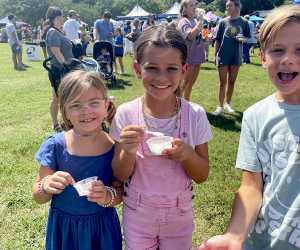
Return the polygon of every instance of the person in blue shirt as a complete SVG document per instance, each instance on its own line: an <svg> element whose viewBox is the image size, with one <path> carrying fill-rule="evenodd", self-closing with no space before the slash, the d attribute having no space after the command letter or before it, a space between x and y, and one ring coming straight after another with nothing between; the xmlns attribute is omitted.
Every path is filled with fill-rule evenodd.
<svg viewBox="0 0 300 250"><path fill-rule="evenodd" d="M116 34L115 41L115 48L114 46L115 52L115 57L119 59L119 61L121 69L120 75L125 74L122 59L124 53L123 48L123 36L120 28L116 28L115 33ZM115 67L114 73L119 73L117 69L117 64L115 60L114 65L114 69Z"/></svg>
<svg viewBox="0 0 300 250"><path fill-rule="evenodd" d="M111 13L109 12L105 12L103 15L102 20L97 20L94 25L93 36L94 36L94 40L95 42L103 40L104 41L108 41L112 43L113 45L114 27L112 22L110 22L111 17Z"/></svg>

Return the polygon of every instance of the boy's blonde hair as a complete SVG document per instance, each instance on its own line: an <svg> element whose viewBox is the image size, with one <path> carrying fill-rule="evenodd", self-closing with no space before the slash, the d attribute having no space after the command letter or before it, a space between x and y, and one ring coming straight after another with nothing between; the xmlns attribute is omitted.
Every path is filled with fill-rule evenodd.
<svg viewBox="0 0 300 250"><path fill-rule="evenodd" d="M106 87L101 77L94 71L87 72L83 70L76 70L69 73L63 78L59 87L58 95L58 99L60 106L61 115L60 120L60 126L65 132L73 128L73 124L67 119L66 112L66 106L71 103L73 103L83 94L87 92L90 87L93 87L101 91L104 101L109 100L109 104L106 117L104 121L110 125L116 112L116 106L112 100L108 96Z"/></svg>
<svg viewBox="0 0 300 250"><path fill-rule="evenodd" d="M288 5L286 6L277 8L270 13L263 23L260 30L259 41L261 45L261 49L264 53L266 49L266 48L273 45L276 36L279 30L284 26L293 23L300 23L300 5Z"/></svg>

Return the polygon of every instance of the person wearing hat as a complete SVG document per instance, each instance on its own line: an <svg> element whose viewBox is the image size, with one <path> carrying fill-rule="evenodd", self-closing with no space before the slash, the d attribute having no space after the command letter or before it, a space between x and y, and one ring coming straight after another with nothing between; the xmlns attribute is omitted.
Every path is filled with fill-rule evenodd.
<svg viewBox="0 0 300 250"><path fill-rule="evenodd" d="M80 38L78 32L78 30L84 30L84 28L80 20L79 16L74 9L69 11L69 16L68 20L64 23L63 28L64 32L66 33L66 37L74 43L73 50L74 57L81 60L83 59L82 52L82 46L80 42L79 43L75 42Z"/></svg>

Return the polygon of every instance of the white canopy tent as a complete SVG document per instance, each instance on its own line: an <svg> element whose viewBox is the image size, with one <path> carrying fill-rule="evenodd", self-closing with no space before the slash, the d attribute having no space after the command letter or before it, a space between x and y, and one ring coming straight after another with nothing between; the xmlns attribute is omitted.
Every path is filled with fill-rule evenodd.
<svg viewBox="0 0 300 250"><path fill-rule="evenodd" d="M136 5L132 10L130 13L125 16L118 16L116 17L116 21L125 20L133 20L135 18L139 18L141 20L146 20L148 15L150 14L150 13L146 11L138 4L136 4Z"/></svg>
<svg viewBox="0 0 300 250"><path fill-rule="evenodd" d="M167 22L166 17L170 16L172 17L172 21L175 22L177 21L178 14L180 9L180 5L177 1L170 9L163 14L159 14L155 15L155 19L158 19L159 21L160 22L165 23Z"/></svg>

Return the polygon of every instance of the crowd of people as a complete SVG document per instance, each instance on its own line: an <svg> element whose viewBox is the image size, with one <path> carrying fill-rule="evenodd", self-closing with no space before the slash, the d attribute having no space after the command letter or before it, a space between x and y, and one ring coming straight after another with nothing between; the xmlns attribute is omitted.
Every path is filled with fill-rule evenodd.
<svg viewBox="0 0 300 250"><path fill-rule="evenodd" d="M216 25L204 23L203 13L196 12L196 0L182 0L177 24L173 23L171 17L167 18L168 24L158 24L153 21L153 15L149 14L143 25L138 18L127 22L123 29L112 26L110 12L105 12L101 20L95 22L92 32L93 42L106 41L114 44L115 55L120 65L120 74L124 74L123 55L133 56L133 67L137 78L141 79L145 94L134 100L116 107L113 98L108 96L104 80L94 71L86 72L83 67L62 75L63 64L70 58L82 59L90 37L75 10L69 10L68 19L65 23L63 13L56 5L49 7L45 19L41 19L38 36L41 45L46 47L48 55L52 57L49 76L52 88L52 100L50 106L53 127L58 133L48 137L35 155L41 166L32 190L34 200L40 204L51 201L46 231L46 249L94 249L121 250L124 239L125 249L173 249L184 250L192 249L192 238L194 227L193 209L194 185L205 182L209 174L209 162L208 143L213 137L205 110L200 105L189 102L191 91L200 71L201 65L208 60L209 44L214 48L214 62L218 69L219 77L218 106L213 115L220 115L225 111L235 112L231 102L240 65L249 63L249 53L253 53L258 41L261 47L260 57L262 64L277 92L249 108L244 114L236 167L243 170L242 183L235 197L230 221L224 235L215 236L198 246L195 250L222 250L293 249L300 247L297 228L300 199L296 188L300 177L296 167L299 162L299 139L300 83L299 79L300 6L285 6L273 11L267 18L261 27L255 27L248 17L240 17L241 0L226 0L227 16ZM22 67L21 47L14 24L16 20L15 15L9 15L9 23L6 28L15 67ZM164 148L158 155L153 155L147 141L155 138L151 132L159 132L171 137L171 148ZM81 180L95 175L99 179L93 182L85 197L79 196L73 186ZM123 240L119 219L114 207L122 202ZM102 48L99 56L102 60L114 60L106 47ZM110 126L109 135L103 131L103 121ZM114 72L118 73L117 62L113 61ZM60 109L61 117L58 123L58 109ZM296 184L292 185L294 177Z"/></svg>

